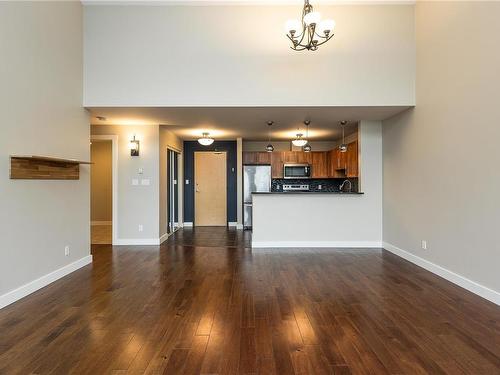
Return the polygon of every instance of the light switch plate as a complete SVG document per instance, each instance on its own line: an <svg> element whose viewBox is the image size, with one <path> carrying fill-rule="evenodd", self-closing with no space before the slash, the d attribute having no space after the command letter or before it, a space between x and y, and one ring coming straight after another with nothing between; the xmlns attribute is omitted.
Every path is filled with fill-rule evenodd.
<svg viewBox="0 0 500 375"><path fill-rule="evenodd" d="M150 184L150 180L148 179L142 179L141 181L141 185L144 186L149 186Z"/></svg>

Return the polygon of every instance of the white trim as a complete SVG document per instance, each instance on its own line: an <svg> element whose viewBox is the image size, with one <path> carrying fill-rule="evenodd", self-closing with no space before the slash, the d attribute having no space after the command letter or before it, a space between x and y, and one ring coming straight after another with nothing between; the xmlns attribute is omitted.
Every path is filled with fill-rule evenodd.
<svg viewBox="0 0 500 375"><path fill-rule="evenodd" d="M161 236L160 237L159 242L160 244L164 242L167 238L168 240L169 234L170 233L166 233Z"/></svg>
<svg viewBox="0 0 500 375"><path fill-rule="evenodd" d="M378 241L252 241L252 248L382 248L382 242Z"/></svg>
<svg viewBox="0 0 500 375"><path fill-rule="evenodd" d="M441 277L465 289L490 301L500 306L500 293L487 287L473 281L465 277L415 255L407 251L401 249L387 242L383 242L383 247L388 251Z"/></svg>
<svg viewBox="0 0 500 375"><path fill-rule="evenodd" d="M231 227L237 227L238 223L236 222L228 222L228 226Z"/></svg>
<svg viewBox="0 0 500 375"><path fill-rule="evenodd" d="M147 238L127 239L120 238L115 240L113 244L114 245L120 245L118 246L127 245L159 245L160 243L160 238Z"/></svg>
<svg viewBox="0 0 500 375"><path fill-rule="evenodd" d="M1 296L0 297L0 309L17 301L63 277L91 263L92 263L92 255L88 255L76 261L66 265L54 271L15 289Z"/></svg>
<svg viewBox="0 0 500 375"><path fill-rule="evenodd" d="M193 222L184 222L183 225L185 227L193 227Z"/></svg>
<svg viewBox="0 0 500 375"><path fill-rule="evenodd" d="M112 221L91 221L91 226L101 226L112 225Z"/></svg>
<svg viewBox="0 0 500 375"><path fill-rule="evenodd" d="M90 138L92 140L112 140L112 223L115 223L112 226L112 245L117 245L118 237L118 171L118 149L119 145L118 140L118 135L92 135L91 133Z"/></svg>
<svg viewBox="0 0 500 375"><path fill-rule="evenodd" d="M238 229L242 229L240 230L244 229L243 226L243 224L237 224L236 227Z"/></svg>

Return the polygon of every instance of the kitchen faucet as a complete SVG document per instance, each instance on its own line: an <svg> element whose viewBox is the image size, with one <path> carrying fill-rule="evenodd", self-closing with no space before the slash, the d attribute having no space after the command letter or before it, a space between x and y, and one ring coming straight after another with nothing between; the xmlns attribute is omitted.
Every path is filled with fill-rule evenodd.
<svg viewBox="0 0 500 375"><path fill-rule="evenodd" d="M347 180L344 180L340 186L339 191L342 192L343 190L343 188L347 181L349 184L349 192L350 192L352 188L352 184L350 180L346 179Z"/></svg>

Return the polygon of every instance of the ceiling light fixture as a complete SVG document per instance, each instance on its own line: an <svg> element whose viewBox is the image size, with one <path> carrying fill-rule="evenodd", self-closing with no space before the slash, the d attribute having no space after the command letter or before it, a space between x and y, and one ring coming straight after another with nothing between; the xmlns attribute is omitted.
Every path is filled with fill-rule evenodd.
<svg viewBox="0 0 500 375"><path fill-rule="evenodd" d="M201 145L206 146L207 146L211 145L214 141L214 139L210 137L208 132L203 132L202 135L202 137L198 139L198 141Z"/></svg>
<svg viewBox="0 0 500 375"><path fill-rule="evenodd" d="M340 123L342 130L342 143L339 147L340 152L346 152L348 147L346 143L345 142L345 126L347 123L348 122L344 120L340 122Z"/></svg>
<svg viewBox="0 0 500 375"><path fill-rule="evenodd" d="M311 152L312 148L309 142L308 131L309 126L310 124L310 120L305 120L304 123L306 127L306 141L308 142L307 144L303 146L303 151L306 152Z"/></svg>
<svg viewBox="0 0 500 375"><path fill-rule="evenodd" d="M325 43L333 37L333 30L335 26L335 21L331 20L326 20L320 21L321 17L320 12L313 11L313 7L309 2L309 0L305 0L302 15L302 22L296 19L288 20L285 25L287 36L292 43L291 49L298 51L307 50L316 51L320 45Z"/></svg>
<svg viewBox="0 0 500 375"><path fill-rule="evenodd" d="M301 133L297 133L296 136L296 138L292 140L292 144L297 147L302 147L306 145L307 143L307 139L303 138L303 134Z"/></svg>
<svg viewBox="0 0 500 375"><path fill-rule="evenodd" d="M271 137L270 128L273 124L275 122L271 121L269 121L267 122L268 128L268 145L266 147L266 151L269 152L273 152L274 150L274 148L272 144L271 143Z"/></svg>

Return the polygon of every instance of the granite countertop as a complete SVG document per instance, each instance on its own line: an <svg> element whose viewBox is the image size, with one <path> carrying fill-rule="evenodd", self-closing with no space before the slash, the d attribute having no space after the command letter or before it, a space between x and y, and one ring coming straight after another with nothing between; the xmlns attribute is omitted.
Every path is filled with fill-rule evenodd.
<svg viewBox="0 0 500 375"><path fill-rule="evenodd" d="M289 191L285 192L281 191L277 191L275 192L254 192L251 194L261 194L266 195L264 194L270 195L277 194L281 195L298 194L323 195L361 195L365 193L361 192L351 192L329 191L331 192L325 191Z"/></svg>

